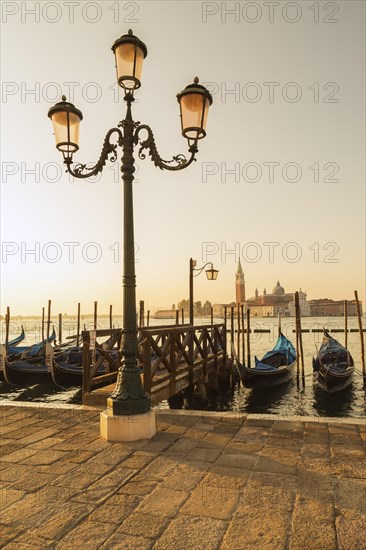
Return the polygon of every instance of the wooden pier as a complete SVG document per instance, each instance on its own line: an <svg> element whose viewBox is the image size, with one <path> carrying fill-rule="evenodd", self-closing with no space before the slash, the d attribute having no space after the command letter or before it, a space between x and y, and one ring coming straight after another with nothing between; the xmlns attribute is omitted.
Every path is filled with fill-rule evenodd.
<svg viewBox="0 0 366 550"><path fill-rule="evenodd" d="M218 388L219 380L229 383L232 363L226 352L226 329L225 324L212 324L214 325L197 326L183 325L163 327L140 327L138 335L138 364L141 369L141 377L143 386L146 392L150 394L153 406L183 390L198 385L204 394L207 385ZM83 363L83 390L82 401L84 405L100 407L105 407L107 398L113 391L117 377L117 362L111 357L114 343L119 342L122 335L121 328L112 330L84 331L82 335L84 344ZM104 361L108 362L108 373L99 376L97 372L98 366ZM107 345L93 344L101 336L110 336ZM96 348L101 355L96 361L90 351Z"/></svg>

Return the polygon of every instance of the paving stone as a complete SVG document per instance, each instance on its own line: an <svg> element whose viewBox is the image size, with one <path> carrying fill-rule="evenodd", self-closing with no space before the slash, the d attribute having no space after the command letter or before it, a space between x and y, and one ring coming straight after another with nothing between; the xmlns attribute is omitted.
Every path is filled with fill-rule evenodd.
<svg viewBox="0 0 366 550"><path fill-rule="evenodd" d="M287 463L286 464L287 460L282 458L283 457L278 458L274 457L275 458L264 456L259 456L258 460L254 467L255 471L270 472L280 473L287 474L296 474L297 470L295 463L292 465Z"/></svg>
<svg viewBox="0 0 366 550"><path fill-rule="evenodd" d="M171 523L153 547L156 550L185 550L189 549L200 550L215 550L221 547L220 542L227 527L227 523L221 520L208 518L187 516L183 514L179 514Z"/></svg>
<svg viewBox="0 0 366 550"><path fill-rule="evenodd" d="M126 467L140 470L149 464L159 456L157 453L148 452L144 451L137 451L123 459L123 464L122 462L123 467Z"/></svg>
<svg viewBox="0 0 366 550"><path fill-rule="evenodd" d="M334 512L333 505L320 500L303 498L302 496L297 496L294 510L290 543L290 550L304 550L304 548L311 550L322 549L330 549L337 548L336 541L336 535L334 525Z"/></svg>
<svg viewBox="0 0 366 550"><path fill-rule="evenodd" d="M144 538L125 534L120 532L111 536L100 548L102 550L108 550L112 549L121 550L149 550L153 547L153 542L149 539Z"/></svg>
<svg viewBox="0 0 366 550"><path fill-rule="evenodd" d="M114 444L100 452L96 454L94 451L94 455L89 461L89 463L106 464L112 466L114 466L120 463L129 456L131 455L131 450L123 448L122 444ZM89 450L84 452L90 452Z"/></svg>
<svg viewBox="0 0 366 550"><path fill-rule="evenodd" d="M43 465L52 464L55 462L59 461L67 456L66 452L49 449L51 450L37 451L34 454L32 451L32 456L27 457L21 460L21 464L34 465Z"/></svg>
<svg viewBox="0 0 366 550"><path fill-rule="evenodd" d="M341 459L332 459L331 465L330 467L332 475L339 476L354 478L366 479L366 469L365 460L356 459L352 462Z"/></svg>
<svg viewBox="0 0 366 550"><path fill-rule="evenodd" d="M123 493L139 496L143 497L149 494L161 483L162 479L154 479L150 478L146 479L146 476L142 478L138 475L128 483L124 485L118 490L118 494Z"/></svg>
<svg viewBox="0 0 366 550"><path fill-rule="evenodd" d="M182 513L195 516L230 520L232 512L240 498L244 484L244 480L240 478L234 479L230 476L221 475L215 472L208 472L200 483L192 493L181 510Z"/></svg>
<svg viewBox="0 0 366 550"><path fill-rule="evenodd" d="M258 460L258 456L250 453L246 454L236 452L232 452L230 449L225 452L224 451L214 464L220 466L236 468L242 468L252 470Z"/></svg>
<svg viewBox="0 0 366 550"><path fill-rule="evenodd" d="M28 533L12 541L8 544L2 548L9 550L31 550L29 549L36 550L34 549L41 550L54 550L55 544L42 538L34 536L30 536Z"/></svg>
<svg viewBox="0 0 366 550"><path fill-rule="evenodd" d="M4 548L6 544L15 538L16 538L17 534L12 527L3 525L0 524L0 540L3 547Z"/></svg>
<svg viewBox="0 0 366 550"><path fill-rule="evenodd" d="M137 536L154 539L160 535L169 522L169 518L152 514L135 511L128 516L121 524L118 528L117 531L128 535Z"/></svg>
<svg viewBox="0 0 366 550"><path fill-rule="evenodd" d="M116 524L99 522L84 521L68 533L55 547L58 550L74 550L77 548L84 548L88 550L97 550L112 534L116 529Z"/></svg>
<svg viewBox="0 0 366 550"><path fill-rule="evenodd" d="M57 511L48 518L48 520L38 522L38 526L30 530L30 535L40 537L54 541L63 539L67 534L70 531L82 521L82 519L89 515L92 511L94 507L74 502L65 502L60 510Z"/></svg>
<svg viewBox="0 0 366 550"><path fill-rule="evenodd" d="M333 479L334 495L334 501L337 508L343 514L349 511L361 514L366 516L366 480L362 479L338 478Z"/></svg>
<svg viewBox="0 0 366 550"><path fill-rule="evenodd" d="M210 448L206 447L198 446L190 451L187 456L187 460L194 461L215 462L219 456L222 452L222 448L215 445Z"/></svg>
<svg viewBox="0 0 366 550"><path fill-rule="evenodd" d="M14 463L26 460L27 459L33 455L37 454L37 450L33 449L23 448L21 448L9 454L2 456L2 461L7 462Z"/></svg>
<svg viewBox="0 0 366 550"><path fill-rule="evenodd" d="M53 447L56 445L60 444L64 441L62 438L58 437L50 437L38 441L34 443L29 444L29 448L31 449L35 449L39 450L46 449Z"/></svg>
<svg viewBox="0 0 366 550"><path fill-rule="evenodd" d="M196 487L203 477L209 465L203 462L199 462L189 461L189 463L177 463L162 482L160 486L163 488L178 489L184 491L190 491Z"/></svg>
<svg viewBox="0 0 366 550"><path fill-rule="evenodd" d="M18 489L14 489L10 487L2 487L0 490L0 503L2 512L7 506L9 506L15 502L20 500L24 495L26 493L22 490ZM0 517L0 522L1 520L1 515ZM1 541L1 536L0 539Z"/></svg>
<svg viewBox="0 0 366 550"><path fill-rule="evenodd" d="M140 513L149 513L156 515L167 517L174 516L187 498L189 493L182 491L157 487L144 499L136 511Z"/></svg>
<svg viewBox="0 0 366 550"><path fill-rule="evenodd" d="M82 489L73 499L81 502L96 503L112 494L128 480L136 471L126 468L124 469L120 468L113 470L108 474L101 477L95 482L87 486L80 488Z"/></svg>
<svg viewBox="0 0 366 550"><path fill-rule="evenodd" d="M356 519L350 519L346 517L340 516L336 518L336 524L335 522L337 536L338 548L340 550L365 550L366 530L366 519L364 514L363 516Z"/></svg>
<svg viewBox="0 0 366 550"><path fill-rule="evenodd" d="M108 505L107 503L103 503L97 508L88 516L88 520L92 522L112 523L118 526L122 523L122 521L132 513L134 509L126 506L122 506Z"/></svg>
<svg viewBox="0 0 366 550"><path fill-rule="evenodd" d="M107 499L103 505L104 506L118 506L122 508L127 507L132 510L136 508L141 502L143 497L135 495L132 495L124 493L117 493Z"/></svg>

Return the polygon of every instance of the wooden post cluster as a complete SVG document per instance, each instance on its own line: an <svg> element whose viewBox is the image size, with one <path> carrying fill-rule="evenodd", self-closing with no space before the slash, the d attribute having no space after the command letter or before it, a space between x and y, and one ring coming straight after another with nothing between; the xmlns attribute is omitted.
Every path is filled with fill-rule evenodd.
<svg viewBox="0 0 366 550"><path fill-rule="evenodd" d="M304 388L305 386L305 378L304 359L302 338L301 319L301 313L299 301L299 293L297 290L295 293L295 308L296 330L296 353L297 375L297 382L299 386L300 358L301 360L301 368L302 382Z"/></svg>
<svg viewBox="0 0 366 550"><path fill-rule="evenodd" d="M365 357L364 342L363 331L361 313L361 306L359 302L357 289L354 292L357 310L360 338L361 349L361 353L362 371L364 380L364 384L366 384L366 374Z"/></svg>

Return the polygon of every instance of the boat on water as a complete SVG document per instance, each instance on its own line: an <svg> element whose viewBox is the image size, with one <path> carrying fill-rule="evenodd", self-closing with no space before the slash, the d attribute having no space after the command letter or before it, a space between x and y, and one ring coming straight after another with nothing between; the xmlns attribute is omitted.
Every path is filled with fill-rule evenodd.
<svg viewBox="0 0 366 550"><path fill-rule="evenodd" d="M354 366L354 362L352 357L348 350L335 339L330 336L328 332L324 328L323 340L316 357L317 358L313 358L313 366L314 384L323 390L329 393L333 393L347 388L353 382Z"/></svg>
<svg viewBox="0 0 366 550"><path fill-rule="evenodd" d="M11 347L15 347L18 346L20 342L22 342L25 338L25 333L23 325L22 328L20 335L9 341L7 345Z"/></svg>
<svg viewBox="0 0 366 550"><path fill-rule="evenodd" d="M292 343L280 332L275 345L272 350L268 351L261 359L255 358L255 364L252 368L239 362L238 358L234 356L243 385L248 388L258 389L261 388L270 388L288 382L292 377L295 369L296 361L296 351Z"/></svg>
<svg viewBox="0 0 366 550"><path fill-rule="evenodd" d="M50 336L42 341L28 346L23 346L13 345L9 342L7 349L7 356L11 359L17 359L22 360L25 358L35 357L41 354L44 347L47 343L51 343L56 341L56 334L54 326L53 330Z"/></svg>

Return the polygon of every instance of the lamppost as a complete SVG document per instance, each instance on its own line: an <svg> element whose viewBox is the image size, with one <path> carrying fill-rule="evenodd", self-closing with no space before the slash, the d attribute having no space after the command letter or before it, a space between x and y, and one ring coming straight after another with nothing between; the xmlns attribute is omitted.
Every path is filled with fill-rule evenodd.
<svg viewBox="0 0 366 550"><path fill-rule="evenodd" d="M204 266L200 268L196 268L197 261L190 258L189 277L189 297L190 319L190 325L193 326L194 322L194 314L193 291L193 278L201 274L205 267L212 266L206 270L206 275L208 280L216 280L218 275L218 271L213 268L212 262L207 262ZM198 273L194 274L195 270Z"/></svg>
<svg viewBox="0 0 366 550"><path fill-rule="evenodd" d="M57 149L62 152L67 172L77 178L88 178L102 171L108 159L112 162L117 161L117 147L122 148L121 168L124 191L123 278L123 330L121 348L121 358L115 390L107 401L109 415L142 415L150 410L151 401L149 395L144 392L137 363L137 324L136 320L135 267L133 255L134 245L133 200L132 187L135 169L134 147L138 147L138 157L144 161L148 153L155 166L166 170L177 171L186 168L193 162L198 151L198 141L206 136L205 129L209 107L212 103L212 97L206 88L198 83L198 78L177 95L180 110L182 135L188 140L189 159L180 153L167 161L160 157L155 142L153 132L149 126L133 120L131 108L136 90L141 86L141 76L143 60L147 55L146 45L130 31L117 39L112 46L115 57L118 84L124 89L124 100L127 105L125 118L106 133L99 161L94 166L87 168L86 164L73 164L73 154L78 151L79 125L83 117L81 112L63 96L61 101L49 109L48 115L52 120Z"/></svg>

